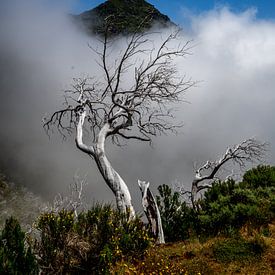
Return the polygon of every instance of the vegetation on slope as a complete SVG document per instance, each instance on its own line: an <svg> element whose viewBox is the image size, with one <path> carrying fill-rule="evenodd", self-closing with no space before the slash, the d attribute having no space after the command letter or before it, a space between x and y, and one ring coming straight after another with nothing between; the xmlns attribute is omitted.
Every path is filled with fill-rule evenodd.
<svg viewBox="0 0 275 275"><path fill-rule="evenodd" d="M96 205L89 210L76 215L73 211L63 210L56 212L47 212L40 215L36 222L32 232L26 235L21 231L18 221L9 218L1 234L0 251L0 268L6 275L11 270L16 273L18 269L23 268L31 274L37 274L38 268L42 274L215 274L275 274L275 180L274 167L266 166L259 166L250 170L245 174L242 182L238 183L233 181L217 182L206 192L204 197L199 202L199 208L194 210L166 185L160 186L158 200L163 221L164 231L168 243L164 245L155 245L147 228L139 218L132 220L116 211L109 205ZM24 274L23 270L19 270L17 274ZM17 255L15 258L9 255ZM19 259L23 264L19 265Z"/></svg>
<svg viewBox="0 0 275 275"><path fill-rule="evenodd" d="M0 219L0 229L4 226L5 221L11 216L15 217L19 221L21 225L24 229L29 229L34 221L40 213L42 208L44 204L40 198L27 190L27 189L21 186L16 186L11 182L2 174L0 174L0 214L1 212Z"/></svg>
<svg viewBox="0 0 275 275"><path fill-rule="evenodd" d="M12 218L7 219L5 226L0 236L0 274L26 274L31 275L38 274L38 266L34 255L30 247L25 247L25 233L21 229L21 227L17 220L11 217Z"/></svg>
<svg viewBox="0 0 275 275"><path fill-rule="evenodd" d="M84 12L77 16L74 16L77 22L80 22L89 33L103 34L106 29L106 22L108 22L109 32L115 35L118 34L126 34L131 33L137 31L137 28L142 24L141 30L149 29L156 24L161 27L166 27L174 25L170 20L168 16L162 14L152 5L143 0L110 0L105 2L97 7L91 10Z"/></svg>
<svg viewBox="0 0 275 275"><path fill-rule="evenodd" d="M183 242L169 243L164 245L151 247L148 251L146 256L143 260L136 262L120 262L112 268L112 274L175 274L195 275L202 274L247 274L251 275L255 274L274 274L275 267L274 260L275 247L274 243L275 231L275 225L270 225L273 234L269 237L255 236L249 238L245 237L234 238L216 237L208 239L206 242L202 242L197 239L193 239Z"/></svg>
<svg viewBox="0 0 275 275"><path fill-rule="evenodd" d="M218 181L213 183L211 188L206 191L203 198L198 203L198 210L189 207L185 201L181 201L179 193L173 192L169 186L163 185L158 188L160 194L157 198L161 213L166 241L178 241L187 239L193 236L204 238L223 235L224 236L229 236L238 234L243 228L251 232L255 230L260 231L268 231L268 225L275 219L275 178L274 167L266 166L259 166L246 172L242 182L238 183L233 180L222 182Z"/></svg>

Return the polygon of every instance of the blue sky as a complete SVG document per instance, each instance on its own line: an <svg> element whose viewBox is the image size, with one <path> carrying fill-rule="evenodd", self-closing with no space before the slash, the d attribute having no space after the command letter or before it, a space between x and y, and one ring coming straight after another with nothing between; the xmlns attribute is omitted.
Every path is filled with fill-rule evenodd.
<svg viewBox="0 0 275 275"><path fill-rule="evenodd" d="M224 0L220 1L216 0L171 0L170 1L164 0L149 0L148 2L152 4L157 8L163 13L167 15L176 23L180 23L184 10L187 10L193 14L199 14L203 12L211 10L217 7L226 6L230 7L233 12L242 12L250 8L257 8L257 18L266 19L275 19L275 0ZM77 13L90 9L106 1L98 0L77 0L74 8L74 12Z"/></svg>

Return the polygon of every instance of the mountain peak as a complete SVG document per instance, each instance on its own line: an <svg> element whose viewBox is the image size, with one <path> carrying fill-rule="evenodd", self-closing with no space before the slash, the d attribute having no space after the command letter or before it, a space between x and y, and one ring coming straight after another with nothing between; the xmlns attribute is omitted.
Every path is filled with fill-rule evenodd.
<svg viewBox="0 0 275 275"><path fill-rule="evenodd" d="M157 25L164 28L175 25L169 18L169 17L159 12L155 7L144 0L110 0L101 4L92 10L86 11L80 14L75 16L75 18L88 33L99 34L103 34L106 29L106 20L108 17L109 31L112 35L121 34L127 34L136 31L138 27L142 24L141 30L145 30L150 28L155 25Z"/></svg>

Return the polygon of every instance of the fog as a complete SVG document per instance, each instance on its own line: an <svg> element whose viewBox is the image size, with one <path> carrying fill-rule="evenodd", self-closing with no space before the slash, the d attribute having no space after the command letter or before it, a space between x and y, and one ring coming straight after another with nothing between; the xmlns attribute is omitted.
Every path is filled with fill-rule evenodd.
<svg viewBox="0 0 275 275"><path fill-rule="evenodd" d="M189 186L194 172L194 162L198 165L209 159L215 159L223 153L228 145L232 145L252 136L270 143L270 150L267 156L267 162L274 163L274 149L275 131L273 125L275 94L275 56L273 52L275 44L275 24L270 21L258 20L254 8L238 14L232 12L227 8L222 8L200 15L190 15L190 27L185 30L184 41L192 40L193 46L189 57L175 60L180 72L198 81L197 85L186 93L185 98L189 103L182 103L176 116L185 123L177 136L170 135L156 138L153 147L141 142L128 142L127 146L119 148L108 144L107 153L114 166L129 185L134 198L134 205L139 205L140 196L137 186L137 179L148 180L155 191L159 184L172 184L175 180ZM114 198L90 158L75 148L73 136L63 140L56 132L47 137L42 126L42 118L61 107L63 90L68 88L73 77L88 75L99 75L100 71L95 61L96 57L87 44L96 46L97 40L84 34L71 24L68 15L72 1L58 1L56 6L53 1L9 0L0 3L0 91L1 95L0 108L0 169L15 181L28 187L31 191L50 200L58 192L65 192L74 175L87 176L88 185L86 195L90 201L110 201ZM123 40L116 45L124 45ZM117 49L113 50L115 57Z"/></svg>

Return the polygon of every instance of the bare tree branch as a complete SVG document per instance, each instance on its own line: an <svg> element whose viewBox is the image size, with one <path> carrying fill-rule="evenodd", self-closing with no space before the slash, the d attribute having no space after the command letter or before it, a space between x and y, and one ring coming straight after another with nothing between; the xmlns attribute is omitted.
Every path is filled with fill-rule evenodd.
<svg viewBox="0 0 275 275"><path fill-rule="evenodd" d="M166 37L158 49L146 49L150 33L136 33L130 38L126 47L122 55L115 62L111 59L113 69L110 69L108 55L109 45L112 41L106 35L103 41L102 53L97 50L105 76L106 82L97 82L91 78L75 79L71 90L66 90L65 103L65 108L56 112L45 122L44 127L46 131L49 131L52 125L56 125L59 132L63 135L71 134L78 124L78 120L83 117L82 110L85 109L85 118L89 123L91 134L95 143L97 134L105 123L110 123L113 129L110 135L116 135L120 138L131 139L135 139L152 142L152 137L168 132L176 132L178 127L182 124L176 124L172 110L168 109L169 103L179 103L182 99L182 94L188 89L195 85L195 82L179 75L172 59L178 57L182 57L189 54L190 46L190 41L177 47L172 45L179 35L179 31L176 31ZM128 88L121 85L123 75L128 72L129 67L134 68L134 72ZM126 133L134 124L136 125L134 133L130 135ZM140 58L140 54L147 54L148 60ZM134 65L133 56L137 57L135 61L137 65ZM86 151L88 148L84 148L82 143L81 147Z"/></svg>
<svg viewBox="0 0 275 275"><path fill-rule="evenodd" d="M85 178L83 179L80 178L79 175L75 174L73 183L70 184L68 189L69 193L67 196L64 196L60 193L56 195L54 199L53 204L48 206L43 209L43 211L48 212L48 211L57 213L58 212L64 209L66 210L73 211L75 218L79 217L78 216L79 210L81 210L85 209L83 188L87 185L87 182Z"/></svg>
<svg viewBox="0 0 275 275"><path fill-rule="evenodd" d="M252 163L258 161L262 161L264 156L267 149L268 143L262 143L253 138L250 138L232 147L228 147L225 153L219 160L215 161L207 161L206 163L196 170L194 179L192 183L191 198L193 207L196 207L196 200L197 194L201 191L212 187L212 183L208 181L218 179L217 174L224 165L231 161L232 164L238 165L241 169L245 167L248 163Z"/></svg>
<svg viewBox="0 0 275 275"><path fill-rule="evenodd" d="M152 47L153 43L150 39L151 33L137 31L131 36L126 39L126 46L118 55L116 59L112 58L111 53L114 40L110 39L108 29L106 29L105 38L101 40L102 46L101 50L93 48L100 60L98 64L103 73L103 80L99 81L94 78L86 77L73 79L72 89L65 91L63 107L54 113L45 121L44 126L47 134L54 125L63 137L76 132L76 146L83 152L91 156L95 161L100 172L116 198L118 208L123 212L130 211L130 216L134 218L135 214L132 204L130 193L126 184L120 176L111 165L106 155L104 146L106 139L110 137L113 143L120 145L120 140L137 140L151 143L153 137L170 132L175 133L182 123L176 123L171 105L182 101L182 96L184 92L195 84L192 80L180 75L173 62L174 58L183 57L189 54L190 42L183 44L173 45L179 36L178 30L168 35L158 47ZM89 144L83 140L90 138ZM123 81L127 75L127 82Z"/></svg>

